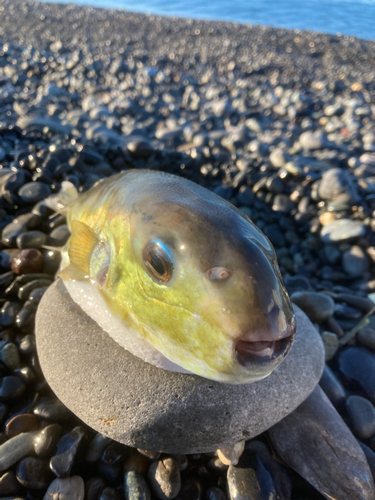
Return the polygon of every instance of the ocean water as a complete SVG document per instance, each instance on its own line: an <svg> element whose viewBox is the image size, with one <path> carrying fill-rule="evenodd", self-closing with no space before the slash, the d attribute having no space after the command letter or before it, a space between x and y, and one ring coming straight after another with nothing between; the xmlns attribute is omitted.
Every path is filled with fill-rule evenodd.
<svg viewBox="0 0 375 500"><path fill-rule="evenodd" d="M306 29L334 34L351 35L367 39L375 39L375 0L213 0L209 1L195 0L139 0L135 2L130 0L70 0L47 0L56 3L72 3L100 7L119 9L130 11L180 17L217 20L234 21L243 23L256 24L295 29Z"/></svg>

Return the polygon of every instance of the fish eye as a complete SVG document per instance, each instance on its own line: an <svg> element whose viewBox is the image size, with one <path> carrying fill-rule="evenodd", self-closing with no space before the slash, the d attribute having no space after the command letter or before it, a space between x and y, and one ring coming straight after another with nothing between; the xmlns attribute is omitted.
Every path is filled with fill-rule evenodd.
<svg viewBox="0 0 375 500"><path fill-rule="evenodd" d="M146 246L143 251L143 257L144 263L147 269L151 272L153 277L162 282L167 282L171 279L173 272L173 259L171 254L168 248L162 242L155 240L151 240Z"/></svg>

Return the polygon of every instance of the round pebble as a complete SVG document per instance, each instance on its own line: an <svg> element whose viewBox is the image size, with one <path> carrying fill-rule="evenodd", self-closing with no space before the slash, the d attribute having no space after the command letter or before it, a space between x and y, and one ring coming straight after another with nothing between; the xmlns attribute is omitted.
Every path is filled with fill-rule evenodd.
<svg viewBox="0 0 375 500"><path fill-rule="evenodd" d="M19 196L24 203L31 204L36 203L39 201L43 200L48 197L51 193L50 187L46 184L39 182L32 182L23 185L19 190L18 193Z"/></svg>
<svg viewBox="0 0 375 500"><path fill-rule="evenodd" d="M42 253L38 250L34 248L27 248L29 249L22 250L13 260L11 268L14 273L18 275L23 274L34 273L38 273L42 271L44 262Z"/></svg>

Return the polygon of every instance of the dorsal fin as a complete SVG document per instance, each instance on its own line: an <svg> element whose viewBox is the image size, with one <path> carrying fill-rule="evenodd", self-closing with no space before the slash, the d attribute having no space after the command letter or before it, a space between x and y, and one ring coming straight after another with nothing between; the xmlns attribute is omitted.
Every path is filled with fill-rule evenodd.
<svg viewBox="0 0 375 500"><path fill-rule="evenodd" d="M85 224L79 221L75 220L71 224L71 232L72 234L69 243L69 248L68 253L71 265L72 265L84 272L87 277L90 273L90 261L94 248L99 244L99 240L93 231Z"/></svg>

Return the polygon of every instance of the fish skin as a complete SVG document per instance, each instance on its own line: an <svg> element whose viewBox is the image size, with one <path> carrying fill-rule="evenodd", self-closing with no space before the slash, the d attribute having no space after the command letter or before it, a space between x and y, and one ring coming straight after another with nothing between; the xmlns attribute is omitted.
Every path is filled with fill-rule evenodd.
<svg viewBox="0 0 375 500"><path fill-rule="evenodd" d="M281 362L291 347L295 330L293 310L279 271L274 250L268 239L240 210L208 190L185 179L160 172L144 170L130 170L101 181L66 208L68 227L76 220L88 226L98 239L105 242L110 250L110 262L105 284L98 288L112 314L132 328L136 335L147 341L167 358L188 371L213 380L229 383L250 383L268 376ZM276 341L289 336L288 347L282 355L264 362L241 364L235 350L236 342L244 338L248 341ZM171 280L166 283L157 282L143 263L142 251L149 241L156 239L167 245L173 257L174 270ZM230 271L230 277L222 282L208 279L208 271L216 267L224 267ZM74 279L74 272L63 274L63 279ZM82 274L77 273L76 279L82 279ZM68 240L66 252L70 252Z"/></svg>

